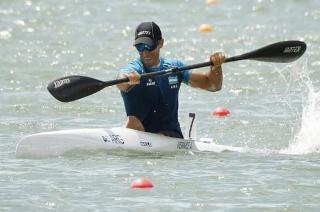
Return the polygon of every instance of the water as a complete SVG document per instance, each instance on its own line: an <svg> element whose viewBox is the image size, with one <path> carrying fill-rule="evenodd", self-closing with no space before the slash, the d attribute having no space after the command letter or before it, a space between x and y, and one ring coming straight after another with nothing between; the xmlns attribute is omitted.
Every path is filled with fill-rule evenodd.
<svg viewBox="0 0 320 212"><path fill-rule="evenodd" d="M319 47L320 35L319 31L320 3L315 0L293 0L221 1L213 5L206 5L204 1L112 1L60 1L0 1L0 72L0 211L181 211L286 211L316 211L320 208L319 109ZM47 83L59 77L72 74L80 74L104 80L114 79L118 69L137 55L132 45L133 31L138 22L154 20L161 26L165 37L165 46L162 51L163 56L179 58L190 64L205 61L211 51L222 50L229 56L243 53L277 41L295 39L304 40L309 46L304 56L296 62L288 64L279 64L244 61L224 65L224 84L221 92L211 93L182 86L180 98L180 118L182 122L188 112L196 112L198 119L198 137L214 138L220 144L244 147L249 150L241 153L234 152L172 155L142 155L110 154L106 152L78 152L55 158L33 159L20 159L15 157L15 145L22 136L43 131L88 127L117 127L125 118L122 101L116 88L111 87L91 96L72 103L59 103L46 92ZM156 186L152 190L133 190L129 187L131 182L138 177L149 177ZM222 118L211 117L210 113L218 106L228 107L231 112L230 116ZM206 34L197 32L198 26L204 23L212 24L214 32Z"/></svg>

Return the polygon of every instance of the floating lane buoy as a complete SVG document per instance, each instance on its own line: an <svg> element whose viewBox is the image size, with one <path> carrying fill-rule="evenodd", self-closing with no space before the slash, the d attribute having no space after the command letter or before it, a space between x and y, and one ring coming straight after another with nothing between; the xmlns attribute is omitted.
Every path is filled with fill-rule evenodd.
<svg viewBox="0 0 320 212"><path fill-rule="evenodd" d="M218 0L206 0L206 4L214 4L218 3Z"/></svg>
<svg viewBox="0 0 320 212"><path fill-rule="evenodd" d="M216 108L212 113L214 116L226 116L230 114L230 113L229 109L228 109L224 107L220 107Z"/></svg>
<svg viewBox="0 0 320 212"><path fill-rule="evenodd" d="M209 32L212 32L213 31L213 27L209 24L201 24L198 29L199 32L207 32L205 33Z"/></svg>
<svg viewBox="0 0 320 212"><path fill-rule="evenodd" d="M132 182L130 187L133 188L150 188L154 187L154 186L151 180L145 178L142 178L135 180Z"/></svg>

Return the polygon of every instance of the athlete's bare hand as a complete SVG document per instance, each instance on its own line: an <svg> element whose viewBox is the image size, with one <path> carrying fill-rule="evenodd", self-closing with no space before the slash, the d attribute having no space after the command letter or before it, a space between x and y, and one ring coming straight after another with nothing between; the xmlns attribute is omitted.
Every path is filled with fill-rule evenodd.
<svg viewBox="0 0 320 212"><path fill-rule="evenodd" d="M221 66L225 61L225 54L222 52L217 52L213 54L210 57L210 61L213 63L215 67Z"/></svg>
<svg viewBox="0 0 320 212"><path fill-rule="evenodd" d="M131 85L135 85L140 83L140 78L141 78L140 74L136 71L131 71L133 72L124 73L120 76L124 78L127 77L129 80L128 84Z"/></svg>

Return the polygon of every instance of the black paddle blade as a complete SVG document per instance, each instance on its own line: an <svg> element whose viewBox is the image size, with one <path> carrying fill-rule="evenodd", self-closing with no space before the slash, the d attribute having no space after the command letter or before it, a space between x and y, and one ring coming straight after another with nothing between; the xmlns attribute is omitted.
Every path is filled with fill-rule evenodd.
<svg viewBox="0 0 320 212"><path fill-rule="evenodd" d="M245 54L232 58L230 61L242 60L245 59L261 61L268 62L287 63L292 62L296 60L302 56L306 50L307 46L305 42L299 41L281 41L283 42L278 42L261 48Z"/></svg>
<svg viewBox="0 0 320 212"><path fill-rule="evenodd" d="M104 82L99 80L88 77L82 76L77 76L73 75L75 76L69 76L60 78L49 83L47 87L48 90L51 94L53 96L58 100L62 102L68 102L76 100L87 96L95 93L99 91L105 87Z"/></svg>

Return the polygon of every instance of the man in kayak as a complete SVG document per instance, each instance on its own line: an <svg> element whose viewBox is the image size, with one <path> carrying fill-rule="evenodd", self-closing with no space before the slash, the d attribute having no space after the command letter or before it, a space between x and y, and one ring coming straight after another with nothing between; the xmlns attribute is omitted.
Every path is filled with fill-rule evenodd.
<svg viewBox="0 0 320 212"><path fill-rule="evenodd" d="M121 92L126 111L127 117L124 127L155 133L159 133L167 136L183 138L178 118L178 93L182 82L190 86L214 92L220 90L222 86L222 70L221 65L225 59L224 53L218 52L210 56L210 59L215 66L211 66L207 72L192 71L190 70L170 75L140 80L140 75L144 73L155 72L164 70L175 67L181 67L185 65L182 61L174 59L169 59L160 57L160 50L164 44L161 31L158 25L153 22L144 22L136 27L134 45L138 52L140 57L135 59L120 71L119 78L129 78L129 82L117 85Z"/></svg>

